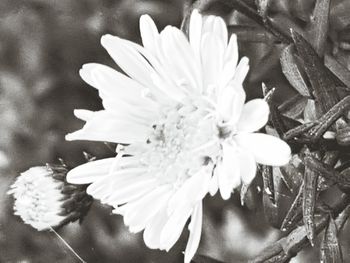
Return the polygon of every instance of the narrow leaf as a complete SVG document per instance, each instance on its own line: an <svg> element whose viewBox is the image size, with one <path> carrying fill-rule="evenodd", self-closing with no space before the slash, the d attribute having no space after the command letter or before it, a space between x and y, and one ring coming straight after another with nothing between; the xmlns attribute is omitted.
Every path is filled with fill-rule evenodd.
<svg viewBox="0 0 350 263"><path fill-rule="evenodd" d="M349 90L350 88L350 71L333 57L334 56L329 55L325 55L325 64L333 74L337 77L346 85Z"/></svg>
<svg viewBox="0 0 350 263"><path fill-rule="evenodd" d="M343 228L345 223L348 219L350 215L350 205L348 205L339 215L336 219L335 222L336 226L338 230L338 231L342 229Z"/></svg>
<svg viewBox="0 0 350 263"><path fill-rule="evenodd" d="M316 101L317 101L316 108L321 114L325 113L335 105L340 100L339 95L337 92L337 84L332 77L331 72L324 66L323 62L312 47L301 35L296 32L292 30L292 36L298 52L303 63L304 68L307 75L310 81Z"/></svg>
<svg viewBox="0 0 350 263"><path fill-rule="evenodd" d="M310 97L310 92L296 63L296 60L293 54L293 46L289 45L282 51L280 59L282 70L287 79L292 86L297 90L299 94L306 97Z"/></svg>
<svg viewBox="0 0 350 263"><path fill-rule="evenodd" d="M296 119L297 118L301 116L305 108L308 101L308 98L303 96L299 94L297 94L295 95L281 104L278 108L282 114L290 118Z"/></svg>
<svg viewBox="0 0 350 263"><path fill-rule="evenodd" d="M242 42L271 42L276 40L276 38L270 33L263 29L264 28L248 25L229 25L228 28L229 34L235 34L237 35L237 39Z"/></svg>
<svg viewBox="0 0 350 263"><path fill-rule="evenodd" d="M318 173L314 171L312 166L307 161L309 157L305 157L305 168L303 194L303 203L302 207L303 213L303 218L304 224L306 228L308 238L312 246L314 246L315 230L314 215L317 190L316 192L317 184Z"/></svg>
<svg viewBox="0 0 350 263"><path fill-rule="evenodd" d="M337 229L336 225L333 219L330 219L329 223L325 230L323 239L321 243L321 247L320 250L321 254L320 261L326 263L342 263L343 259L341 249L337 235L338 230Z"/></svg>
<svg viewBox="0 0 350 263"><path fill-rule="evenodd" d="M263 165L262 167L263 187L263 201L264 213L267 220L272 226L277 228L279 227L279 223L278 212L279 211L278 207L276 203L275 196L274 182L273 178L272 167Z"/></svg>
<svg viewBox="0 0 350 263"><path fill-rule="evenodd" d="M309 31L310 35L310 39L312 42L316 52L319 54L317 55L323 55L327 38L328 32L329 22L329 18L330 0L316 0L316 2L313 14L311 17L310 22L310 29Z"/></svg>
<svg viewBox="0 0 350 263"><path fill-rule="evenodd" d="M262 168L263 185L264 189L263 192L266 193L266 194L273 203L275 202L274 189L274 184L273 179L272 168L271 166L263 165Z"/></svg>
<svg viewBox="0 0 350 263"><path fill-rule="evenodd" d="M293 193L297 193L303 180L303 176L302 172L301 167L296 167L296 165L291 162L288 165L280 167L279 168L281 172L282 178L289 190ZM299 157L293 157L293 159L297 158Z"/></svg>
<svg viewBox="0 0 350 263"><path fill-rule="evenodd" d="M304 188L303 183L300 187L299 191L294 200L282 223L281 228L282 231L288 231L294 227L302 218L302 212L303 194Z"/></svg>
<svg viewBox="0 0 350 263"><path fill-rule="evenodd" d="M294 254L301 250L301 249L307 242L307 232L308 234L306 227L302 226L300 226L295 229L287 236L282 244L285 253L290 254ZM315 234L318 234L326 225L328 221L328 216L324 216L316 220L315 225Z"/></svg>

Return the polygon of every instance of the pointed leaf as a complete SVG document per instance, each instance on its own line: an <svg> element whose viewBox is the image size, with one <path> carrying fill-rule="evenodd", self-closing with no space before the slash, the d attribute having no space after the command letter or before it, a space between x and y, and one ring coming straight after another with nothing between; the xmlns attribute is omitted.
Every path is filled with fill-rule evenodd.
<svg viewBox="0 0 350 263"><path fill-rule="evenodd" d="M282 231L288 231L295 227L295 226L302 218L302 212L303 194L303 190L304 188L303 183L300 187L299 191L294 200L282 223L281 228Z"/></svg>
<svg viewBox="0 0 350 263"><path fill-rule="evenodd" d="M336 227L338 230L338 231L342 229L343 228L345 223L348 219L350 215L350 205L348 205L339 215L336 219L335 221Z"/></svg>
<svg viewBox="0 0 350 263"><path fill-rule="evenodd" d="M287 165L282 167L279 167L280 170L282 175L282 178L284 181L289 190L293 193L297 193L303 180L303 176L301 166L300 168L295 166L296 165L291 162Z"/></svg>
<svg viewBox="0 0 350 263"><path fill-rule="evenodd" d="M263 191L269 198L273 203L275 202L274 189L274 184L272 171L272 167L270 166L262 165L262 169L263 187L264 187Z"/></svg>
<svg viewBox="0 0 350 263"><path fill-rule="evenodd" d="M321 254L320 261L326 263L342 263L343 259L341 249L337 235L338 233L338 229L337 231L336 225L333 219L330 219L329 223L325 230L323 239L321 245L320 250Z"/></svg>
<svg viewBox="0 0 350 263"><path fill-rule="evenodd" d="M310 27L309 31L310 35L310 39L312 42L316 52L319 54L317 55L323 55L327 38L328 32L329 22L329 18L330 0L316 0L316 2L313 14L310 20Z"/></svg>
<svg viewBox="0 0 350 263"><path fill-rule="evenodd" d="M237 39L241 42L268 42L276 41L276 38L270 33L263 29L264 28L248 25L230 25L229 27L228 25L228 30L229 34L235 34L237 35Z"/></svg>
<svg viewBox="0 0 350 263"><path fill-rule="evenodd" d="M299 55L302 60L305 71L310 81L313 90L313 94L317 102L316 107L320 114L325 113L335 105L340 100L339 95L337 91L337 84L334 80L332 73L324 66L323 62L312 47L301 35L296 32L292 30L292 34L293 40L295 44Z"/></svg>
<svg viewBox="0 0 350 263"><path fill-rule="evenodd" d="M307 236L312 246L314 246L315 230L314 214L317 191L316 192L317 184L317 179L319 174L313 170L313 168L308 161L308 155L305 158L305 168L303 194L303 206L302 204L303 212L303 219L305 227L307 232Z"/></svg>
<svg viewBox="0 0 350 263"><path fill-rule="evenodd" d="M290 118L296 119L296 118L300 117L305 109L306 105L308 101L308 98L303 96L299 94L297 94L292 97L281 104L278 108L282 114Z"/></svg>
<svg viewBox="0 0 350 263"><path fill-rule="evenodd" d="M325 64L333 74L337 77L346 85L349 90L350 88L350 71L333 57L333 56L325 54Z"/></svg>
<svg viewBox="0 0 350 263"><path fill-rule="evenodd" d="M272 167L263 165L262 167L263 187L263 201L264 213L267 220L273 227L278 228L279 226L279 221L278 214L279 216L279 211L278 207L276 203L275 196L274 182L273 178Z"/></svg>
<svg viewBox="0 0 350 263"><path fill-rule="evenodd" d="M293 54L293 46L289 45L282 51L280 59L282 70L282 71L291 85L297 90L299 94L306 97L310 97L310 92L297 65L296 60Z"/></svg>

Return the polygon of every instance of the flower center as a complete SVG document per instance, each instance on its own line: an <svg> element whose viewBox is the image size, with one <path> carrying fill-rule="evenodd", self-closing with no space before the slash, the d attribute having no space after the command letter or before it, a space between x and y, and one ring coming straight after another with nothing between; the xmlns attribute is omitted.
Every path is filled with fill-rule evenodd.
<svg viewBox="0 0 350 263"><path fill-rule="evenodd" d="M174 108L164 109L161 117L158 122L153 125L153 129L147 141L147 146L142 155L141 161L148 168L148 172L158 178L165 183L171 183L176 187L181 186L184 181L193 175L210 162L215 162L221 151L217 128L213 118L205 118L206 112L192 105L181 105Z"/></svg>

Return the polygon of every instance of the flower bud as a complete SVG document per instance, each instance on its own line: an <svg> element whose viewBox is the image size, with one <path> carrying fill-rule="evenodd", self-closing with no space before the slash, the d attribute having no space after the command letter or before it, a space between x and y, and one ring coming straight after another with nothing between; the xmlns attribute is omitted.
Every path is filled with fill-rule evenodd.
<svg viewBox="0 0 350 263"><path fill-rule="evenodd" d="M68 184L65 180L68 170L65 165L49 165L33 167L21 174L11 186L8 194L14 195L14 214L20 216L25 223L30 225L40 231L60 227L66 224L83 218L87 212L92 202L92 198L86 194L86 185L79 185Z"/></svg>

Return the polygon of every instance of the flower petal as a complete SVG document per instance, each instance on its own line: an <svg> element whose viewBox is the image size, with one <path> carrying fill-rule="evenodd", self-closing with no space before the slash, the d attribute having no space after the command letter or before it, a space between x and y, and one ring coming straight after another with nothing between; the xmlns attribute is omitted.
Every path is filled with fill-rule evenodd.
<svg viewBox="0 0 350 263"><path fill-rule="evenodd" d="M148 193L138 200L126 205L130 206L128 210L124 216L124 221L126 225L130 226L130 229L134 232L140 231L145 228L148 222L153 219L153 218L164 205L167 202L170 195L170 189L169 185L165 185L158 187Z"/></svg>
<svg viewBox="0 0 350 263"><path fill-rule="evenodd" d="M212 34L207 33L202 37L201 50L201 54L203 71L204 85L204 90L207 90L211 88L215 88L219 81L218 77L223 69L223 65L224 47L222 43L218 37Z"/></svg>
<svg viewBox="0 0 350 263"><path fill-rule="evenodd" d="M186 205L186 206L181 208L176 211L170 216L163 229L161 235L160 241L161 247L159 248L169 251L170 249L175 243L179 238L187 221L191 214L194 207L190 206Z"/></svg>
<svg viewBox="0 0 350 263"><path fill-rule="evenodd" d="M238 86L234 85L234 82L231 82L228 86L224 88L218 98L218 110L221 115L222 116L224 121L229 122L233 124L235 124L238 120L240 118L246 96L246 94L242 86Z"/></svg>
<svg viewBox="0 0 350 263"><path fill-rule="evenodd" d="M68 172L67 176L66 180L70 183L75 184L88 184L98 180L107 175L108 175L109 170L115 159L116 158L105 158L107 159L103 159L91 162L86 163L76 167Z"/></svg>
<svg viewBox="0 0 350 263"><path fill-rule="evenodd" d="M291 157L291 150L288 144L280 139L276 137L270 135L259 133L242 133L235 136L237 144L243 148L252 152L255 158L256 162L262 164L276 166L280 166L284 165L288 163Z"/></svg>
<svg viewBox="0 0 350 263"><path fill-rule="evenodd" d="M153 83L151 77L152 73L154 73L154 70L144 57L137 51L133 45L129 45L128 42L124 41L117 37L109 35L103 35L100 42L114 60L126 74L127 74L133 79L144 85L152 90Z"/></svg>
<svg viewBox="0 0 350 263"><path fill-rule="evenodd" d="M228 42L228 36L227 27L224 21L221 17L217 16L215 16L214 19L213 28L213 32L220 40L224 47L225 46L226 46Z"/></svg>
<svg viewBox="0 0 350 263"><path fill-rule="evenodd" d="M140 18L140 30L142 41L143 46L153 54L158 47L157 44L159 34L158 30L154 22L150 16L148 15L142 15Z"/></svg>
<svg viewBox="0 0 350 263"><path fill-rule="evenodd" d="M197 9L196 9L192 11L189 28L189 41L195 55L198 61L200 61L200 48L202 29L202 17L199 13Z"/></svg>
<svg viewBox="0 0 350 263"><path fill-rule="evenodd" d="M80 140L101 141L105 141L119 143L125 143L125 144L137 142L145 142L149 133L151 128L144 125L131 120L123 119L119 119L113 112L107 111L97 111L99 112L94 112L94 116L89 119L81 130L66 135L66 140Z"/></svg>
<svg viewBox="0 0 350 263"><path fill-rule="evenodd" d="M241 149L238 155L237 155L240 166L240 176L242 181L245 185L249 185L256 175L257 166L256 163L254 156L251 152Z"/></svg>
<svg viewBox="0 0 350 263"><path fill-rule="evenodd" d="M165 61L163 61L163 65L168 68L169 77L172 77L177 86L182 85L186 89L190 91L201 91L201 85L198 67L200 66L195 59L194 53L187 39L181 30L171 26L167 26L161 33L161 42ZM177 88L181 90L181 87L177 87ZM185 83L181 83L182 80Z"/></svg>
<svg viewBox="0 0 350 263"><path fill-rule="evenodd" d="M233 189L239 186L241 182L240 173L240 169L238 161L236 147L227 143L223 143L223 158L221 163L219 163L215 170L218 174L218 179L220 192L223 199L225 200L229 199Z"/></svg>
<svg viewBox="0 0 350 263"><path fill-rule="evenodd" d="M202 202L199 202L195 207L192 213L191 217L191 221L189 225L190 234L189 237L185 252L185 257L184 262L187 263L191 262L191 260L195 254L199 245L200 241L201 234L202 228Z"/></svg>
<svg viewBox="0 0 350 263"><path fill-rule="evenodd" d="M263 127L267 123L269 115L269 107L267 103L264 99L255 99L246 103L243 107L241 114L241 116L237 124L237 130L240 132L253 132L258 130Z"/></svg>
<svg viewBox="0 0 350 263"><path fill-rule="evenodd" d="M137 178L133 178L130 180L114 184L114 189L106 200L105 202L116 207L117 206L133 200L145 194L156 187L158 185L156 180L154 178L150 178L146 176L137 176Z"/></svg>
<svg viewBox="0 0 350 263"><path fill-rule="evenodd" d="M175 211L180 209L182 207L188 205L192 206L200 200L202 200L208 192L211 178L212 170L212 166L207 165L209 166L205 167L188 179L185 182L175 193L169 200L168 209L168 213L171 214Z"/></svg>
<svg viewBox="0 0 350 263"><path fill-rule="evenodd" d="M218 175L217 174L216 170L215 168L214 173L210 181L209 192L211 196L214 196L217 192L219 189Z"/></svg>
<svg viewBox="0 0 350 263"><path fill-rule="evenodd" d="M156 249L161 247L160 238L163 229L169 217L168 216L165 206L164 207L160 209L153 219L148 222L145 228L145 230L143 234L143 238L145 243L148 247L152 249Z"/></svg>

